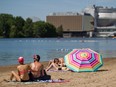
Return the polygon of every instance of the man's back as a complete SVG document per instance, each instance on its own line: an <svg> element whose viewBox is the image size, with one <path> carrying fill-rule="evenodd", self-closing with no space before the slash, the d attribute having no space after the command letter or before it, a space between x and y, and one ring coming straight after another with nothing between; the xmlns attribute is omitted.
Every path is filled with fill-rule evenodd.
<svg viewBox="0 0 116 87"><path fill-rule="evenodd" d="M33 73L34 78L37 78L41 76L41 73L43 69L43 65L39 62L36 61L32 63L31 62L30 66L32 70L32 75Z"/></svg>

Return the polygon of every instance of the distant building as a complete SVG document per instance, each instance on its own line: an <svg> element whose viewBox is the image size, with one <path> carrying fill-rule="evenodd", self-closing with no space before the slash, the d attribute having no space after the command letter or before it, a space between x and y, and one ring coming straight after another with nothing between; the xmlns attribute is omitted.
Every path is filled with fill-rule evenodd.
<svg viewBox="0 0 116 87"><path fill-rule="evenodd" d="M55 13L51 14L46 17L46 21L52 24L57 28L61 26L63 27L63 37L78 37L87 36L92 37L94 29L94 27L92 23L90 23L94 21L92 16L88 15L81 15L77 13L68 12L66 13Z"/></svg>
<svg viewBox="0 0 116 87"><path fill-rule="evenodd" d="M112 35L116 33L116 8L111 7L111 8L106 7L98 6L93 5L93 6L85 8L84 13L86 13L91 14L94 18L94 28L96 32L96 36L101 37L106 37Z"/></svg>

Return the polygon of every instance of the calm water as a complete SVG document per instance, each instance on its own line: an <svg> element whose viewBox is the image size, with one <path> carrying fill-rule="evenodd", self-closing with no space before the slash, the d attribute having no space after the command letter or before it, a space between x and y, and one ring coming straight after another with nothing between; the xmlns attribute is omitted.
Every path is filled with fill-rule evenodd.
<svg viewBox="0 0 116 87"><path fill-rule="evenodd" d="M28 63L29 63L34 60L32 59L33 55L34 54L39 54L41 57L41 61L47 61L56 57L62 57L73 49L78 48L91 48L91 49L96 51L102 54L103 58L110 57L116 57L116 39L109 38L105 39L107 38L59 38L61 39L55 38L20 38L16 39L0 39L0 65L6 65L17 64L17 59L20 55L21 56L25 57L25 62Z"/></svg>

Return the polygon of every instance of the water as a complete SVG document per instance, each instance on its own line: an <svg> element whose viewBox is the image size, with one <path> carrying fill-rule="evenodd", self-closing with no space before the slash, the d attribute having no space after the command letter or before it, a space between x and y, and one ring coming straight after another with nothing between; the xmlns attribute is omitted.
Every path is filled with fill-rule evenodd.
<svg viewBox="0 0 116 87"><path fill-rule="evenodd" d="M102 53L103 58L110 57L116 57L116 49L115 45L116 43L116 39L109 38L105 39L107 38L19 38L17 39L0 39L0 65L8 65L17 64L17 59L20 55L21 56L25 57L25 62L28 63L32 62L33 60L33 58L32 58L34 54L39 54L41 57L41 61L47 61L56 57L62 57L73 49L78 48L90 48L95 51L100 53L101 55Z"/></svg>

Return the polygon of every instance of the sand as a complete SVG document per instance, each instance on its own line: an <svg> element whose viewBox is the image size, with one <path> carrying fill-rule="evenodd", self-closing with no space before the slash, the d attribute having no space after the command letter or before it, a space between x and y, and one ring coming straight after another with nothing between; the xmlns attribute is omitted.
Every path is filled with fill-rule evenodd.
<svg viewBox="0 0 116 87"><path fill-rule="evenodd" d="M104 65L96 72L81 72L81 73L66 71L68 72L47 72L50 76L51 74L52 79L56 79L61 78L68 80L69 80L69 82L61 83L34 83L26 84L19 82L20 83L12 82L6 82L2 80L4 79L8 79L10 75L10 71L15 70L17 65L7 66L0 66L0 87L116 87L116 58L103 58ZM48 62L41 62L44 64L45 68Z"/></svg>

